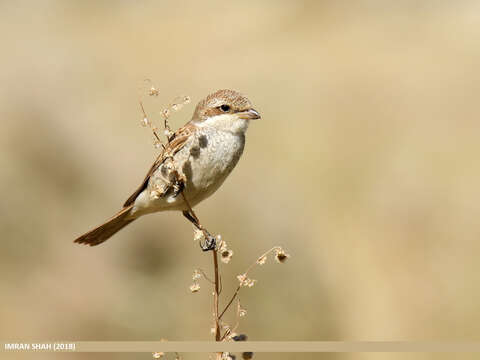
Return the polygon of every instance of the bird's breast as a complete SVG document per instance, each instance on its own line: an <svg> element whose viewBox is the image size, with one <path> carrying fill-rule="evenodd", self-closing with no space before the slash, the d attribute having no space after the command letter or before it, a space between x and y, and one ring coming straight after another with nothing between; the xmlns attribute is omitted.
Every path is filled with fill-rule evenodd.
<svg viewBox="0 0 480 360"><path fill-rule="evenodd" d="M196 203L211 195L220 186L236 165L243 152L245 142L245 138L244 134L234 134L229 132L219 131L212 129L204 129L198 132L189 146L185 146L182 150L183 154L179 154L182 159L181 170L187 180L186 194Z"/></svg>

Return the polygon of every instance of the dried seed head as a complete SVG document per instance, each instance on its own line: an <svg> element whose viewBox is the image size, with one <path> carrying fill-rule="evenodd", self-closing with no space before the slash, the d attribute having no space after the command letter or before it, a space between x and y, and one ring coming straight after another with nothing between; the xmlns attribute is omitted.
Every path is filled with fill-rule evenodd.
<svg viewBox="0 0 480 360"><path fill-rule="evenodd" d="M227 245L226 241L225 241L221 239L221 235L217 235L217 242L219 245L219 250L220 252L227 251Z"/></svg>
<svg viewBox="0 0 480 360"><path fill-rule="evenodd" d="M233 255L233 251L228 249L227 249L221 252L221 261L226 264L229 263Z"/></svg>
<svg viewBox="0 0 480 360"><path fill-rule="evenodd" d="M237 278L239 281L241 286L243 283L244 281L245 283L246 278L247 280L246 274L240 274L242 275L238 275Z"/></svg>
<svg viewBox="0 0 480 360"><path fill-rule="evenodd" d="M153 353L153 358L155 359L159 359L165 356L165 353L163 352L157 352Z"/></svg>
<svg viewBox="0 0 480 360"><path fill-rule="evenodd" d="M204 239L204 233L200 230L194 226L193 225L194 237L194 241L199 241Z"/></svg>
<svg viewBox="0 0 480 360"><path fill-rule="evenodd" d="M162 116L166 119L168 119L170 115L170 110L167 108L162 111Z"/></svg>
<svg viewBox="0 0 480 360"><path fill-rule="evenodd" d="M151 88L149 90L148 95L151 96L158 96L159 94L158 88L157 90L155 87L151 86Z"/></svg>
<svg viewBox="0 0 480 360"><path fill-rule="evenodd" d="M157 148L157 149L161 147L162 145L161 141L159 141L155 136L153 143L154 147Z"/></svg>
<svg viewBox="0 0 480 360"><path fill-rule="evenodd" d="M291 256L285 252L282 248L279 248L275 250L275 258L278 263L283 263Z"/></svg>
<svg viewBox="0 0 480 360"><path fill-rule="evenodd" d="M143 127L147 127L145 126L149 125L149 121L147 117L145 117L141 120L141 124Z"/></svg>
<svg viewBox="0 0 480 360"><path fill-rule="evenodd" d="M235 336L234 336L231 338L235 341L246 341L248 338L246 334L240 334Z"/></svg>
<svg viewBox="0 0 480 360"><path fill-rule="evenodd" d="M197 281L193 281L195 282L190 286L190 291L193 293L198 292L200 289L200 285Z"/></svg>
<svg viewBox="0 0 480 360"><path fill-rule="evenodd" d="M187 96L180 96L178 97L177 97L173 100L171 106L170 104L170 109L173 111L177 111L181 109L184 105L190 102L190 98Z"/></svg>
<svg viewBox="0 0 480 360"><path fill-rule="evenodd" d="M239 281L239 285L241 286L248 287L246 286L250 287L254 286L254 285L257 281L258 280L251 279L246 276L246 274L240 274L242 275L238 275L237 278Z"/></svg>
<svg viewBox="0 0 480 360"><path fill-rule="evenodd" d="M267 259L267 257L268 256L265 255L261 256L261 257L257 259L256 263L260 265L264 265Z"/></svg>
<svg viewBox="0 0 480 360"><path fill-rule="evenodd" d="M242 355L242 359L247 360L249 360L253 358L253 352L243 352Z"/></svg>
<svg viewBox="0 0 480 360"><path fill-rule="evenodd" d="M230 352L223 352L221 356L221 359L224 360L235 360L235 356L234 355L229 353Z"/></svg>
<svg viewBox="0 0 480 360"><path fill-rule="evenodd" d="M240 307L239 307L238 311L238 315L241 317L246 316L247 312L247 310Z"/></svg>
<svg viewBox="0 0 480 360"><path fill-rule="evenodd" d="M194 281L199 280L202 276L200 272L196 269L197 270L194 270L192 277L192 278Z"/></svg>

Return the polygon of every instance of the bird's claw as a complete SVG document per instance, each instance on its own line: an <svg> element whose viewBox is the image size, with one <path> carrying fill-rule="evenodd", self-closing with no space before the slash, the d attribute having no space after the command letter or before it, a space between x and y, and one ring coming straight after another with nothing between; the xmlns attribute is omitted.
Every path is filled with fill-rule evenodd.
<svg viewBox="0 0 480 360"><path fill-rule="evenodd" d="M214 237L208 233L206 234L205 235L205 240L202 244L202 242L200 242L200 247L202 250L203 251L207 251L214 250L216 247L216 241L215 237Z"/></svg>

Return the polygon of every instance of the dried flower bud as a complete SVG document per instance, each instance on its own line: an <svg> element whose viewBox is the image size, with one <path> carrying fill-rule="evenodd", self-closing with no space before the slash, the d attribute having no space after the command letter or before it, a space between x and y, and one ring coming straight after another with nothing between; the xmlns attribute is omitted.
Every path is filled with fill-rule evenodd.
<svg viewBox="0 0 480 360"><path fill-rule="evenodd" d="M257 259L256 263L260 265L264 265L267 259L267 257L268 256L265 255L261 256L261 257Z"/></svg>
<svg viewBox="0 0 480 360"><path fill-rule="evenodd" d="M235 341L246 341L248 338L246 334L241 334L237 335L231 338Z"/></svg>
<svg viewBox="0 0 480 360"><path fill-rule="evenodd" d="M166 119L168 119L170 115L170 110L167 108L163 110L162 113L163 117Z"/></svg>
<svg viewBox="0 0 480 360"><path fill-rule="evenodd" d="M243 352L242 355L242 359L247 360L249 360L253 358L253 352Z"/></svg>
<svg viewBox="0 0 480 360"><path fill-rule="evenodd" d="M141 120L141 124L143 127L147 127L145 126L149 125L149 121L147 117L145 117Z"/></svg>
<svg viewBox="0 0 480 360"><path fill-rule="evenodd" d="M194 270L192 277L193 280L196 281L194 280L199 280L202 276L200 272L198 270Z"/></svg>
<svg viewBox="0 0 480 360"><path fill-rule="evenodd" d="M177 111L179 110L186 104L190 101L190 98L187 96L179 96L181 97L177 97L173 100L171 106L170 104L170 109L173 111ZM187 98L187 102L186 100Z"/></svg>
<svg viewBox="0 0 480 360"><path fill-rule="evenodd" d="M226 241L225 241L221 239L221 235L217 235L217 242L219 245L219 250L220 252L227 251L227 245Z"/></svg>
<svg viewBox="0 0 480 360"><path fill-rule="evenodd" d="M199 241L204 239L204 233L200 230L194 226L193 228L194 234L194 241Z"/></svg>
<svg viewBox="0 0 480 360"><path fill-rule="evenodd" d="M156 88L152 86L149 90L148 95L151 96L158 96L159 94L158 88L157 90Z"/></svg>
<svg viewBox="0 0 480 360"><path fill-rule="evenodd" d="M285 251L281 248L279 248L275 250L275 258L278 263L284 263L290 256L289 254L285 253Z"/></svg>
<svg viewBox="0 0 480 360"><path fill-rule="evenodd" d="M190 291L193 293L198 292L200 289L200 284L198 282L194 281L194 282L190 287Z"/></svg>
<svg viewBox="0 0 480 360"><path fill-rule="evenodd" d="M153 143L155 148L157 148L157 149L161 147L162 145L162 144L158 139L154 138L154 142Z"/></svg>
<svg viewBox="0 0 480 360"><path fill-rule="evenodd" d="M157 352L153 353L153 358L155 359L159 359L165 356L165 353L163 352Z"/></svg>
<svg viewBox="0 0 480 360"><path fill-rule="evenodd" d="M234 332L230 332L226 337L226 339L231 340L233 340L234 337L238 335L239 334L237 334Z"/></svg>
<svg viewBox="0 0 480 360"><path fill-rule="evenodd" d="M239 307L238 311L238 315L241 317L242 317L246 316L247 312L247 310L240 307Z"/></svg>
<svg viewBox="0 0 480 360"><path fill-rule="evenodd" d="M233 251L228 249L227 249L221 252L221 261L226 264L229 263L233 255Z"/></svg>
<svg viewBox="0 0 480 360"><path fill-rule="evenodd" d="M242 275L238 275L237 278L239 281L241 286L243 283L244 281L245 283L246 278L247 278L245 274L240 274Z"/></svg>
<svg viewBox="0 0 480 360"><path fill-rule="evenodd" d="M254 284L258 281L253 279L247 278L246 274L240 274L242 275L238 275L237 278L239 281L239 285L241 286L250 287L254 286Z"/></svg>
<svg viewBox="0 0 480 360"><path fill-rule="evenodd" d="M229 353L230 352L223 352L221 356L221 359L224 360L235 360L235 356L234 355Z"/></svg>

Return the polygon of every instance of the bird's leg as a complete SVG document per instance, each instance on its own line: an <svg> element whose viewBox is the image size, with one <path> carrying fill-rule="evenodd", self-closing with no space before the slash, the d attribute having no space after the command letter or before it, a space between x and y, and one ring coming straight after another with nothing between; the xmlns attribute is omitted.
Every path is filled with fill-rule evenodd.
<svg viewBox="0 0 480 360"><path fill-rule="evenodd" d="M216 241L214 237L202 226L198 218L189 203L186 197L184 192L186 179L184 175L181 175L174 167L174 175L176 182L174 189L176 188L175 195L176 197L180 192L186 205L188 210L182 212L185 217L198 229L203 232L205 240L203 243L200 240L200 248L204 251L215 250L216 246Z"/></svg>
<svg viewBox="0 0 480 360"><path fill-rule="evenodd" d="M198 229L203 232L205 239L204 243L200 242L200 248L204 251L215 250L216 246L216 239L201 225L199 220L195 213L189 204L182 190L182 195L188 208L189 209L182 212L185 217Z"/></svg>
<svg viewBox="0 0 480 360"><path fill-rule="evenodd" d="M198 219L193 211L191 212L187 210L182 212L185 217L198 229L203 232L205 238L205 242L200 242L200 246L203 251L205 251L214 250L216 246L216 239L199 223Z"/></svg>
<svg viewBox="0 0 480 360"><path fill-rule="evenodd" d="M182 212L185 218L187 218L197 229L202 230L202 229L199 223L198 224L198 219L194 218L190 213L188 210L186 210Z"/></svg>

